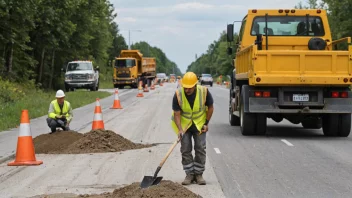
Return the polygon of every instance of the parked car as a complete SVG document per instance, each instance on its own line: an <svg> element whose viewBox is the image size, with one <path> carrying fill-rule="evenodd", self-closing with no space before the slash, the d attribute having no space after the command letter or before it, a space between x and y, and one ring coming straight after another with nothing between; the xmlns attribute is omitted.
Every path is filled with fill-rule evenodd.
<svg viewBox="0 0 352 198"><path fill-rule="evenodd" d="M209 74L202 74L200 77L200 81L201 85L210 85L212 88L213 84L213 79L211 75Z"/></svg>

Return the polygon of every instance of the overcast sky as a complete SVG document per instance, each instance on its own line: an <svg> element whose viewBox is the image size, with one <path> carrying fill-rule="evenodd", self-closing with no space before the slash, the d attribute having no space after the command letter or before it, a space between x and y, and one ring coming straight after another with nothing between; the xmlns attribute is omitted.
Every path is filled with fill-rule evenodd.
<svg viewBox="0 0 352 198"><path fill-rule="evenodd" d="M115 19L119 26L121 33L125 38L128 45L128 30L131 30L130 44L140 41L146 41L152 46L156 46L163 50L167 57L178 65L182 72L186 71L188 65L195 60L195 53L199 56L207 50L209 44L218 39L221 32L225 30L227 23L231 23L236 20L241 20L245 16L249 9L258 8L256 9L277 8L292 8L302 0L218 0L130 0L110 0L119 16ZM134 30L142 30L138 33ZM235 24L236 30L239 26Z"/></svg>

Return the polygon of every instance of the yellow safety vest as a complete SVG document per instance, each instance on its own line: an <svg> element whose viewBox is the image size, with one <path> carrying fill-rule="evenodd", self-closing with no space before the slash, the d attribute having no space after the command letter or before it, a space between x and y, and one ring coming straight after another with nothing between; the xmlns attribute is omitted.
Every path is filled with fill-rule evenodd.
<svg viewBox="0 0 352 198"><path fill-rule="evenodd" d="M49 112L49 117L55 119L56 115L65 115L68 122L72 119L71 114L70 116L69 111L71 107L70 108L70 104L69 102L65 100L64 103L62 110L62 113L60 107L56 99L51 102L51 103L54 107L54 112Z"/></svg>
<svg viewBox="0 0 352 198"><path fill-rule="evenodd" d="M193 109L191 109L190 105L187 99L183 88L176 90L176 94L178 101L179 104L181 108L181 125L184 132L186 132L191 126L193 121L196 127L200 133L202 128L206 121L206 116L207 108L205 105L206 98L207 94L207 88L203 86L197 85L197 88L196 86L197 91L193 107ZM174 120L174 110L172 113L171 124L171 125L177 135L179 131L177 126Z"/></svg>

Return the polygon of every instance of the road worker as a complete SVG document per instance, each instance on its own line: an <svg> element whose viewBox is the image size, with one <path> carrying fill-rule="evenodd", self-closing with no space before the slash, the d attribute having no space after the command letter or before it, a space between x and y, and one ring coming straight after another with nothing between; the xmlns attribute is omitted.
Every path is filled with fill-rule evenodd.
<svg viewBox="0 0 352 198"><path fill-rule="evenodd" d="M182 87L176 90L176 92L173 98L173 103L172 107L173 111L172 120L172 126L178 137L181 144L182 164L186 175L185 180L181 183L184 185L188 185L195 181L200 185L206 185L206 182L202 176L205 169L206 155L206 136L208 129L208 125L213 113L213 99L208 89L204 86L197 85L198 83L198 77L192 72L187 72L182 79ZM195 157L192 154L192 136L194 141Z"/></svg>
<svg viewBox="0 0 352 198"><path fill-rule="evenodd" d="M63 91L59 89L56 93L56 99L51 102L49 106L48 116L47 121L47 123L50 128L52 133L56 132L57 127L58 128L62 128L65 132L70 130L69 125L73 117L72 109L71 104L67 101L65 99L65 95Z"/></svg>

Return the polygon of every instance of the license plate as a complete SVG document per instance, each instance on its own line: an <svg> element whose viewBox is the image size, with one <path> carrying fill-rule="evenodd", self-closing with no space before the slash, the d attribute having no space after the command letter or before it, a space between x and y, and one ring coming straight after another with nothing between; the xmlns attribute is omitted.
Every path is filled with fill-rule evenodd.
<svg viewBox="0 0 352 198"><path fill-rule="evenodd" d="M293 94L293 101L298 102L305 102L309 101L309 94Z"/></svg>

